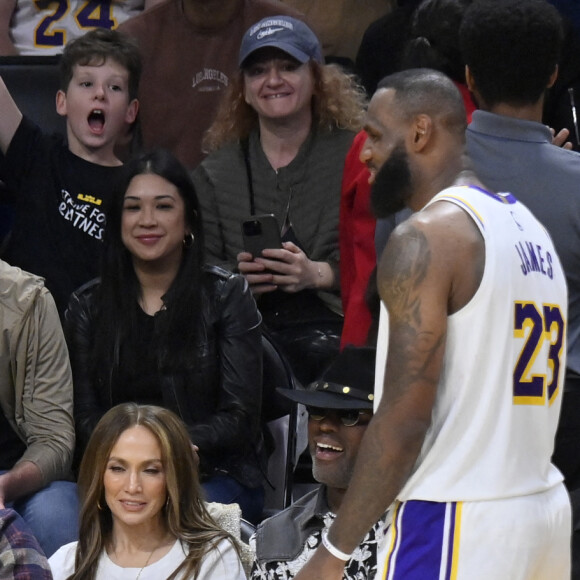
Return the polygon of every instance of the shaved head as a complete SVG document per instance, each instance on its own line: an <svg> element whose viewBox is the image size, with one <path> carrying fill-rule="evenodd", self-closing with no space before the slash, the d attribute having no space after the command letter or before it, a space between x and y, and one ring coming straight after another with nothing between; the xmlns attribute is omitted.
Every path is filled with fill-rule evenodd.
<svg viewBox="0 0 580 580"><path fill-rule="evenodd" d="M392 89L395 93L394 103L400 115L404 118L410 120L418 115L425 114L434 119L438 119L449 132L463 135L466 128L466 114L463 100L459 91L453 82L445 74L431 69L420 68L402 71L385 77L378 85L377 92L382 89Z"/></svg>

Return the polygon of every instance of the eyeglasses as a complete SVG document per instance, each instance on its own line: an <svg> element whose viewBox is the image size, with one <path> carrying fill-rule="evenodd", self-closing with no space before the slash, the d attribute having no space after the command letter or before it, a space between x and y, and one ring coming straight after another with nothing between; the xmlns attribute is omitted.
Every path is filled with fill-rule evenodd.
<svg viewBox="0 0 580 580"><path fill-rule="evenodd" d="M330 409L315 407L311 407L307 406L306 409L310 419L317 421L321 421L326 418L329 414L335 415L341 421L342 425L349 427L356 426L363 417L367 419L362 423L365 424L369 422L372 416L372 411L368 409L359 410L355 409Z"/></svg>

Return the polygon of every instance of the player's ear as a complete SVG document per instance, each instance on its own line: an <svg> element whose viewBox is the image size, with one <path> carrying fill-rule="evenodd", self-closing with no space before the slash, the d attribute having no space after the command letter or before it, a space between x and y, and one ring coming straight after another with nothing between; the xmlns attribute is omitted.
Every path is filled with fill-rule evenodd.
<svg viewBox="0 0 580 580"><path fill-rule="evenodd" d="M410 137L410 141L409 145L413 151L418 152L424 148L430 140L432 133L433 125L431 117L425 114L419 114L414 119L411 125Z"/></svg>

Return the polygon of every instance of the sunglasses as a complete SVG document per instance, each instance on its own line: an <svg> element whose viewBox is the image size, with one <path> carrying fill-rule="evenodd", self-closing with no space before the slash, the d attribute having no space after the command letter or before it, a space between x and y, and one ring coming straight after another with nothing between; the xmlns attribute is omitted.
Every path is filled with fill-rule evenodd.
<svg viewBox="0 0 580 580"><path fill-rule="evenodd" d="M361 410L351 409L338 410L307 406L306 409L310 419L317 421L321 421L324 419L330 414L337 416L343 425L347 427L356 426L362 418L366 417L367 419L362 423L364 424L368 423L372 416L372 411L368 409Z"/></svg>

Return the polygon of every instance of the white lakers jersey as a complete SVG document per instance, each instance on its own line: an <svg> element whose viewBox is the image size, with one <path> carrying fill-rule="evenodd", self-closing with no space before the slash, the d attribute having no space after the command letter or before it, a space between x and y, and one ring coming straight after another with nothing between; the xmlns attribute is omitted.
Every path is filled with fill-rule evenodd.
<svg viewBox="0 0 580 580"><path fill-rule="evenodd" d="M47 55L60 54L66 43L94 28L102 28L113 29L129 18L141 12L144 6L144 0L17 0L17 7L11 22L11 34L13 42L19 53L23 55Z"/></svg>
<svg viewBox="0 0 580 580"><path fill-rule="evenodd" d="M561 474L550 462L561 402L565 370L567 299L565 277L549 235L528 209L509 194L493 194L474 187L453 187L440 192L428 205L444 201L456 204L469 214L480 230L485 242L485 266L480 286L473 298L464 308L448 317L445 358L430 427L412 474L397 498L403 501L417 499L433 501L475 501L531 494L551 488L563 479ZM381 316L381 333L384 337L387 317ZM384 367L385 345L379 345L378 353L382 353ZM377 380L382 381L382 372L377 372Z"/></svg>

